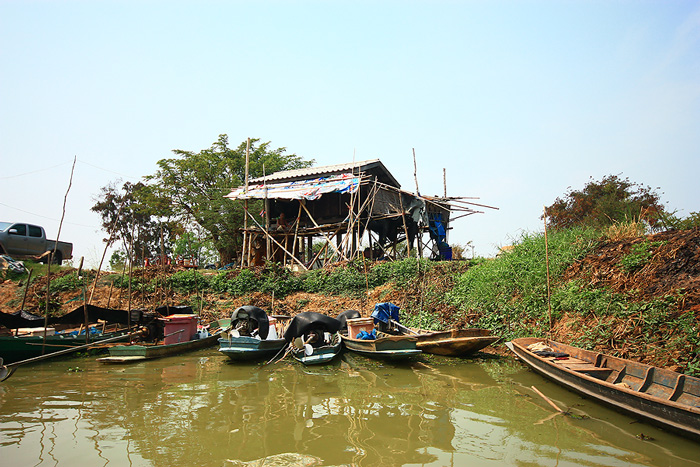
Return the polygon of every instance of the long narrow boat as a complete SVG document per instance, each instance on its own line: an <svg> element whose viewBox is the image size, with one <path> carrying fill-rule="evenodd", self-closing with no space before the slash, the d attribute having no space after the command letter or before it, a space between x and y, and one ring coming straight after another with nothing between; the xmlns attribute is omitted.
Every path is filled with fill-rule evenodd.
<svg viewBox="0 0 700 467"><path fill-rule="evenodd" d="M474 353L496 342L500 338L497 336L493 336L489 330L477 328L470 328L468 329L453 329L445 331L418 331L416 347L426 353L448 356L466 356Z"/></svg>
<svg viewBox="0 0 700 467"><path fill-rule="evenodd" d="M67 332L47 335L44 342L43 328L33 328L37 330L27 335L8 335L0 336L0 356L6 364L17 362L67 349L80 347L86 344L86 338L84 332L80 335ZM101 342L122 336L124 341L128 340L128 333L125 326L123 330L90 334L88 338L87 343L97 345ZM90 330L96 328L91 326Z"/></svg>
<svg viewBox="0 0 700 467"><path fill-rule="evenodd" d="M673 431L700 442L700 379L644 364L537 338L521 338L505 343L520 359L538 373L567 388L608 405L613 408L656 425Z"/></svg>
<svg viewBox="0 0 700 467"><path fill-rule="evenodd" d="M127 341L127 325L137 325L142 313L136 310L131 311L104 308L91 305L82 305L61 316L45 318L26 311L19 311L12 313L0 312L0 327L3 335L0 335L0 357L8 364L29 359L89 344L96 344L107 339L113 340L122 334ZM85 321L89 327L87 340L85 334ZM46 340L43 339L46 330ZM59 355L66 355L66 351Z"/></svg>
<svg viewBox="0 0 700 467"><path fill-rule="evenodd" d="M400 336L390 335L383 335L377 339L369 340L351 338L344 334L341 335L343 343L348 350L372 358L384 360L404 360L414 358L423 352L417 348L417 337L401 335Z"/></svg>
<svg viewBox="0 0 700 467"><path fill-rule="evenodd" d="M167 343L167 340L160 342L118 345L109 347L109 356L97 359L98 362L105 363L132 363L150 359L160 358L215 346L219 339L222 331L229 324L228 319L212 322L206 336L199 333L183 338L180 342Z"/></svg>

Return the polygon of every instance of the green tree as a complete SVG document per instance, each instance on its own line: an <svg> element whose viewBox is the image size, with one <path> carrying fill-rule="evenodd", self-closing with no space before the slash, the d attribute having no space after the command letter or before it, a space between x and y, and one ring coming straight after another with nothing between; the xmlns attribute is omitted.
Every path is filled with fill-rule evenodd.
<svg viewBox="0 0 700 467"><path fill-rule="evenodd" d="M203 266L209 263L214 263L218 258L218 253L215 248L211 239L205 238L197 232L186 231L174 241L173 254L194 259L197 265Z"/></svg>
<svg viewBox="0 0 700 467"><path fill-rule="evenodd" d="M120 189L115 181L102 188L100 193L91 209L101 216L102 227L110 235L103 240L112 244L122 239L127 249L132 244L135 261L142 260L146 257L159 255L161 250L161 241L167 253L170 249L172 238L182 232L182 228L174 218L174 214L168 200L159 196L152 186L139 182L134 184L126 181Z"/></svg>
<svg viewBox="0 0 700 467"><path fill-rule="evenodd" d="M546 208L550 226L555 229L560 229L578 226L588 226L598 228L608 226L616 223L634 220L644 222L652 231L661 228L665 210L658 193L647 186L631 182L627 177L623 179L616 175L609 175L598 181L591 179L582 190L573 190L569 188L564 198L557 198L554 203Z"/></svg>
<svg viewBox="0 0 700 467"><path fill-rule="evenodd" d="M241 248L242 236L239 229L243 226L244 212L242 204L223 197L235 187L243 185L245 180L246 141L242 142L237 148L229 147L227 135L222 134L212 146L199 152L186 151L177 149L173 151L175 158L163 159L158 162L159 170L146 180L152 181L159 198L169 200L176 215L185 223L193 221L206 231L220 255L220 260L225 264L232 260L236 252ZM310 167L314 160L306 161L294 154L285 154L286 148L271 149L270 142L260 143L260 139L250 139L249 177L261 177L264 171L269 174L277 171ZM261 207L252 202L249 212L260 212Z"/></svg>

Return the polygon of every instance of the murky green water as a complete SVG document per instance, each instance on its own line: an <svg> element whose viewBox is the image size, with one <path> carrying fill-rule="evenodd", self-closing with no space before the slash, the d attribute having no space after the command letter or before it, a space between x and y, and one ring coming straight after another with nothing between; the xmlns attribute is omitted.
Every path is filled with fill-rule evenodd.
<svg viewBox="0 0 700 467"><path fill-rule="evenodd" d="M0 464L9 466L84 465L136 466L339 465L383 466L404 465L458 466L502 465L671 466L700 465L700 445L622 416L544 380L512 359L464 360L426 356L412 365L381 364L352 354L328 367L306 368L290 361L267 367L232 364L215 349L122 367L97 364L93 358L64 360L20 368L14 376L0 385ZM554 415L554 411L529 388L533 385L576 416ZM636 438L642 433L655 439L647 442Z"/></svg>

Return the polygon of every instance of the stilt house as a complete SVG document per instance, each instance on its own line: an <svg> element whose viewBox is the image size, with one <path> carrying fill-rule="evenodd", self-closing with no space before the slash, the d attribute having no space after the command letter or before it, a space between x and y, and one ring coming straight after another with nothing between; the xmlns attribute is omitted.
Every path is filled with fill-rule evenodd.
<svg viewBox="0 0 700 467"><path fill-rule="evenodd" d="M263 220L247 211L247 223L243 229L242 266L262 264L266 259L306 269L321 267L329 261L350 260L361 254L368 258L396 258L398 244L408 239L408 255L421 256L427 255L435 259L451 259L448 237L451 211L460 210L466 215L480 212L451 202L458 198L439 198L422 196L401 190L401 186L379 159L358 162L285 171L250 180L248 186L235 188L226 197L243 202L252 199L264 200ZM314 243L319 243L322 247L313 249Z"/></svg>

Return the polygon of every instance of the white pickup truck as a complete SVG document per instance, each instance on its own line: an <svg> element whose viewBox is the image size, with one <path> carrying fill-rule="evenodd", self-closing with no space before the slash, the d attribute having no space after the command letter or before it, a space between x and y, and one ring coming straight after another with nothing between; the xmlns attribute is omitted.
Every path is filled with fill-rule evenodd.
<svg viewBox="0 0 700 467"><path fill-rule="evenodd" d="M50 253L56 248L53 264L61 264L63 260L67 260L72 258L73 245L70 243L46 239L45 231L43 227L31 224L0 222L0 254L5 254L17 259L35 259L47 263Z"/></svg>

